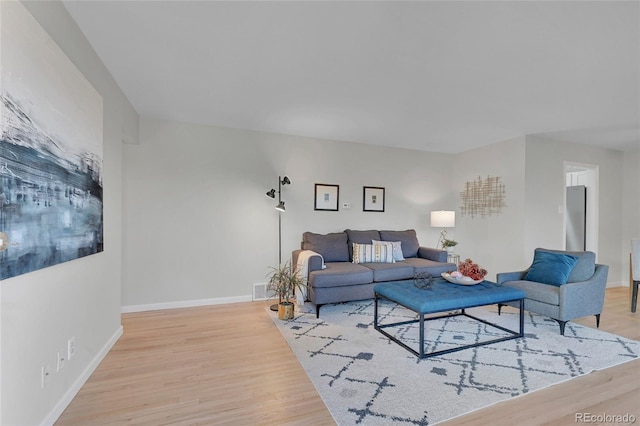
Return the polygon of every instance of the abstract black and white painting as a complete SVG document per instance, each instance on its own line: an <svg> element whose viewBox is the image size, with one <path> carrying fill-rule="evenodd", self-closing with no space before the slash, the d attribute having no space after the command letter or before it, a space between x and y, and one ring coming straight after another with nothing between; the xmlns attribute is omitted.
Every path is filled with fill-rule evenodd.
<svg viewBox="0 0 640 426"><path fill-rule="evenodd" d="M8 234L9 244L7 250L0 252L0 279L5 279L103 251L103 166L102 161L103 105L101 96L20 2L2 2L0 9L2 24L0 40L0 231Z"/></svg>

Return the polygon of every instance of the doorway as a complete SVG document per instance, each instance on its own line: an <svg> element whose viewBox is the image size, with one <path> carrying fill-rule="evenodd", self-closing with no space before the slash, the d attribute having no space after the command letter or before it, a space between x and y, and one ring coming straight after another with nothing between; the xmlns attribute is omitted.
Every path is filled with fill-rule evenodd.
<svg viewBox="0 0 640 426"><path fill-rule="evenodd" d="M599 184L598 177L599 170L597 165L568 162L564 162L565 182L565 204L564 225L563 229L564 235L565 249L579 251L588 250L597 254L599 225L599 216L598 205L599 195Z"/></svg>
<svg viewBox="0 0 640 426"><path fill-rule="evenodd" d="M582 251L586 250L586 224L587 202L587 187L584 185L572 185L566 187L565 229L565 245L566 250L575 251Z"/></svg>

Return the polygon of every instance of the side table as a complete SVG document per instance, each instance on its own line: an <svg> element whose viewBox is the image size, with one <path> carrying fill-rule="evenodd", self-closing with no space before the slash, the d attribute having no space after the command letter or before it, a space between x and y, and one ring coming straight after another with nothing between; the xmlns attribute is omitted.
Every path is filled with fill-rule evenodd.
<svg viewBox="0 0 640 426"><path fill-rule="evenodd" d="M456 265L459 263L460 259L460 255L455 253L448 253L447 256L447 262L450 263L455 263Z"/></svg>

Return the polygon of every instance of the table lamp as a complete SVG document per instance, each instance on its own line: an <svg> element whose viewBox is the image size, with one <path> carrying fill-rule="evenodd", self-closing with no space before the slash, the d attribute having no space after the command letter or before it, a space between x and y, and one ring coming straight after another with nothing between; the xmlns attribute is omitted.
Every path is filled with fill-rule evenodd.
<svg viewBox="0 0 640 426"><path fill-rule="evenodd" d="M436 247L437 249L441 243L446 237L447 232L445 228L450 228L455 227L455 211L449 211L442 210L438 211L431 211L430 222L431 227L442 228Z"/></svg>

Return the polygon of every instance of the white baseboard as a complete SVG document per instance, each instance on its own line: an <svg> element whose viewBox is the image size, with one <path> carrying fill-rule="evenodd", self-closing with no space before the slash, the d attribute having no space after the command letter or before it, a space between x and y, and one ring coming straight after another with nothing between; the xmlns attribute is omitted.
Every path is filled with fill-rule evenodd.
<svg viewBox="0 0 640 426"><path fill-rule="evenodd" d="M625 283L624 281L620 281L616 282L607 282L606 288L620 287L629 287L629 283Z"/></svg>
<svg viewBox="0 0 640 426"><path fill-rule="evenodd" d="M123 333L123 328L121 325L96 355L78 378L67 391L41 423L41 426L51 426L55 423L83 386ZM172 302L153 304L123 306L121 309L122 313L147 311L165 309L169 309L212 305L233 303L248 302L252 301L251 295L233 297Z"/></svg>
<svg viewBox="0 0 640 426"><path fill-rule="evenodd" d="M128 313L148 311L170 309L190 307L204 306L224 304L246 302L252 302L252 295L247 295L245 296L241 296L221 298L205 299L158 303L154 304L134 305L130 305L122 306L121 311L123 313Z"/></svg>
<svg viewBox="0 0 640 426"><path fill-rule="evenodd" d="M50 413L45 418L41 424L43 426L51 426L55 423L89 378L117 341L123 335L123 327L121 325L91 361L78 378L67 391L54 407Z"/></svg>

